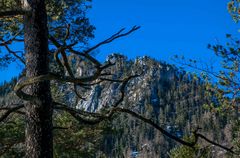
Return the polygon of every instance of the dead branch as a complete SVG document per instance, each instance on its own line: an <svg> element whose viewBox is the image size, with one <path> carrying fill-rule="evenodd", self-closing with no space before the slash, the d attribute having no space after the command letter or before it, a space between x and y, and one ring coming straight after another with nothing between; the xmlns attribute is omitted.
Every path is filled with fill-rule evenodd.
<svg viewBox="0 0 240 158"><path fill-rule="evenodd" d="M0 18L10 17L19 15L23 15L27 13L29 11L21 9L16 9L16 10L2 11L0 11Z"/></svg>
<svg viewBox="0 0 240 158"><path fill-rule="evenodd" d="M73 108L71 108L68 106L60 103L56 103L54 104L55 109L67 111L70 114L77 120L82 123L88 124L90 125L94 125L99 123L105 120L110 119L111 119L114 113L112 112L114 111L108 111L108 113L104 115L105 114L98 113L86 112L86 111ZM121 95L120 99L119 99L112 105L109 107L116 107L120 105L124 99L125 95L125 89L127 84L130 80L134 78L139 77L139 75L132 75L134 76L130 76L122 80L108 80L106 81L117 82L121 83L120 89Z"/></svg>
<svg viewBox="0 0 240 158"><path fill-rule="evenodd" d="M74 108L72 108L64 104L56 102L52 103L54 104L54 109L59 110L70 112L76 113L80 115L93 117L98 118L98 117L102 117L102 116L101 114L89 112L82 110Z"/></svg>
<svg viewBox="0 0 240 158"><path fill-rule="evenodd" d="M25 65L25 60L21 57L18 55L17 56L17 52L11 50L8 45L4 45L4 46L8 52L18 59L21 63Z"/></svg>
<svg viewBox="0 0 240 158"><path fill-rule="evenodd" d="M180 61L178 60L172 59L175 63L180 64L182 66L186 66L199 71L209 74L214 77L216 78L224 81L228 80L226 77L225 75L225 77L220 74L221 73L215 72L211 70L207 67L208 68L202 68L194 64L187 62L183 60L184 61ZM240 83L233 81L235 80L229 80L235 85L240 85Z"/></svg>
<svg viewBox="0 0 240 158"><path fill-rule="evenodd" d="M125 108L119 107L114 107L110 108L107 112L103 113L95 113L87 112L83 110L72 108L68 107L70 106L65 105L57 106L58 102L54 108L59 110L63 110L68 112L77 120L86 124L94 125L106 120L112 119L113 115L116 113L126 113L132 116L133 117L138 119L150 125L156 129L164 135L177 142L188 147L193 148L197 145L199 138L203 139L209 143L219 147L233 154L237 154L233 151L233 148L229 148L219 144L207 138L201 134L197 132L198 130L193 131L194 137L195 142L188 142L177 137L171 134L165 130L157 124L152 120L145 117L135 112ZM88 117L83 117L86 116Z"/></svg>
<svg viewBox="0 0 240 158"><path fill-rule="evenodd" d="M195 146L198 142L198 139L201 138L208 142L209 143L217 146L233 154L237 154L233 151L233 147L229 148L219 144L213 141L212 141L201 134L196 132L198 131L193 132L195 141L193 142L188 142L181 139L171 134L162 128L160 126L150 119L148 119L143 116L132 111L131 110L117 107L117 108L112 109L118 112L127 113L134 117L139 119L148 124L152 126L166 136L173 140L174 140L179 143L186 146L193 148L195 148Z"/></svg>
<svg viewBox="0 0 240 158"><path fill-rule="evenodd" d="M197 130L192 133L194 134L196 141L198 137L199 138L200 138L204 140L209 143L219 147L231 153L236 154L233 150L233 147L229 148L226 147L211 140L206 137L200 133L198 133L198 130Z"/></svg>
<svg viewBox="0 0 240 158"><path fill-rule="evenodd" d="M21 33L23 30L22 28L19 32L18 32L11 38L6 41L5 41L2 39L0 39L1 41L0 46L2 46L6 45L11 44L15 41L19 42L23 42L25 40L21 39L17 39L17 38Z"/></svg>
<svg viewBox="0 0 240 158"><path fill-rule="evenodd" d="M11 54L21 62L25 65L25 60L17 54L17 52L10 49L9 45L10 45L14 42L23 42L23 39L17 39L17 38L21 33L23 30L20 30L20 31L16 33L13 37L5 41L2 39L0 39L1 43L0 42L0 46L4 46L9 53Z"/></svg>
<svg viewBox="0 0 240 158"><path fill-rule="evenodd" d="M0 108L0 112L2 110L7 110L0 118L0 122L4 121L10 114L16 112L21 114L25 114L18 111L18 110L24 107L24 105L22 104L14 107L9 108L11 107L8 108L4 107Z"/></svg>
<svg viewBox="0 0 240 158"><path fill-rule="evenodd" d="M6 106L2 107L1 106L0 111L7 111L13 109L10 107L4 107ZM21 115L25 115L25 111L24 113L22 110L18 110L13 112Z"/></svg>
<svg viewBox="0 0 240 158"><path fill-rule="evenodd" d="M103 41L88 49L82 52L86 54L87 54L91 52L101 46L106 44L110 43L116 39L126 36L139 29L140 29L140 26L133 26L132 29L131 29L125 33L121 33L126 29L124 28L120 30L116 33L114 34L110 37Z"/></svg>
<svg viewBox="0 0 240 158"><path fill-rule="evenodd" d="M141 27L133 26L132 29L125 33L121 33L126 29L122 29L110 37L105 40L86 50L81 52L73 49L74 44L67 45L66 42L69 36L70 25L67 25L66 32L66 34L64 38L63 45L58 42L53 36L49 36L49 39L57 48L56 52L54 53L54 57L56 61L59 65L60 66L65 68L72 79L77 80L79 80L74 77L74 75L69 65L69 64L65 51L67 51L67 50L76 55L83 57L87 59L94 64L96 69L95 73L91 76L89 76L83 77L81 83L79 81L78 83L74 82L74 91L78 98L82 99L86 100L85 99L77 90L77 85L81 85L84 88L86 88L86 85L95 85L98 83L102 82L103 80L98 81L94 82L94 81L99 79L99 77L103 75L102 74L101 72L109 67L114 65L114 63L108 62L108 64L104 65L103 65L96 59L88 53L99 47L103 45L111 42L116 39L121 37L126 36L139 29ZM58 56L60 52L63 59L63 64L60 60Z"/></svg>
<svg viewBox="0 0 240 158"><path fill-rule="evenodd" d="M66 46L66 41L69 36L70 25L68 25L66 30L66 34L64 38L64 45L62 45L53 37L51 35L49 39L53 42L52 43L58 48L57 50L54 54L54 58L58 65L65 68L70 76L70 77L75 78L70 66L68 60L67 56L65 52L67 48L71 50L73 52L78 53L78 52L73 50L72 48L75 44L70 45ZM99 68L101 64L95 59L89 55L85 55L81 53L79 53L83 56L84 56L95 64L97 68ZM78 91L77 89L77 85L75 82L74 85L74 91L77 97L81 99L85 100L85 96L84 98ZM59 58L58 55L60 53L61 53L63 60L63 65Z"/></svg>
<svg viewBox="0 0 240 158"><path fill-rule="evenodd" d="M63 127L55 126L54 125L53 130L66 130L70 128L68 127Z"/></svg>

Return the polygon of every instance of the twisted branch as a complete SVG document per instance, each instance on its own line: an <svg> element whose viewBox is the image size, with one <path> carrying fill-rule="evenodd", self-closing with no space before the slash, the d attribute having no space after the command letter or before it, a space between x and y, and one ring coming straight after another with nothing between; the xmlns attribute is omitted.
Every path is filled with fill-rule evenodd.
<svg viewBox="0 0 240 158"><path fill-rule="evenodd" d="M13 37L5 41L2 39L0 39L1 43L0 42L0 46L4 46L8 52L14 56L15 57L21 62L25 65L25 60L21 57L18 55L17 56L17 52L10 49L9 45L10 45L14 42L23 42L23 39L18 39L16 38L20 35L23 30L21 29L20 31L16 33Z"/></svg>
<svg viewBox="0 0 240 158"><path fill-rule="evenodd" d="M86 54L90 53L91 52L101 46L106 44L110 43L116 39L126 36L139 29L140 29L140 26L133 26L130 30L125 33L121 33L126 29L124 28L120 30L116 33L114 34L110 37L103 41L88 49L84 51L82 51Z"/></svg>
<svg viewBox="0 0 240 158"><path fill-rule="evenodd" d="M19 9L14 9L16 10L2 11L0 13L0 18L10 17L19 15L23 15L29 12L27 10Z"/></svg>
<svg viewBox="0 0 240 158"><path fill-rule="evenodd" d="M0 118L0 122L3 122L10 114L15 112L21 114L23 114L24 116L25 113L18 111L20 109L24 107L24 105L22 104L17 106L11 107L1 107L0 110L1 112L2 110L6 111Z"/></svg>
<svg viewBox="0 0 240 158"><path fill-rule="evenodd" d="M125 108L119 107L114 107L108 110L107 112L103 113L94 113L86 112L86 111L73 108L71 108L65 105L64 107L62 106L55 106L55 109L63 110L69 112L75 119L79 121L87 124L94 125L106 120L112 119L112 116L116 113L126 113L132 116L133 117L138 119L150 125L156 129L164 135L173 140L183 145L187 146L194 149L197 144L199 139L200 138L211 144L215 145L233 154L238 154L233 151L233 148L229 148L225 146L219 144L207 138L201 134L197 132L199 130L196 130L193 132L194 136L194 142L188 142L175 136L168 132L153 121L135 112ZM92 118L88 119L83 116L87 115L87 116Z"/></svg>

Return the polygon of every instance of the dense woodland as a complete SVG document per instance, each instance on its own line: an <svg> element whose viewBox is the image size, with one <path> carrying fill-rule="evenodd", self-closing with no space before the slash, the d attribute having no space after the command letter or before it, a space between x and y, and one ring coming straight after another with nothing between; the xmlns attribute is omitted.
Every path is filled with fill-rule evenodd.
<svg viewBox="0 0 240 158"><path fill-rule="evenodd" d="M68 158L81 157L118 158L157 157L186 158L197 157L201 158L210 157L239 157L240 147L239 123L240 83L239 77L240 59L240 40L227 34L227 44L209 44L208 48L221 60L221 70L214 70L210 64L205 67L197 61L176 55L174 59L177 65L172 65L162 61L158 61L147 56L129 60L123 55L116 53L109 55L106 61L99 61L95 55L95 51L100 47L137 31L141 27L135 26L128 30L121 29L111 36L93 46L88 46L88 41L94 37L94 28L86 16L86 12L91 6L91 0L74 0L70 1L60 0L1 0L0 5L0 66L7 68L8 64L14 62L20 64L24 67L20 75L7 82L1 83L0 88L0 157L4 158L15 157L40 158L64 157ZM239 22L239 0L233 0L228 3L228 10L235 22ZM181 66L188 66L185 70ZM193 71L187 72L190 67ZM21 46L16 48L16 44Z"/></svg>

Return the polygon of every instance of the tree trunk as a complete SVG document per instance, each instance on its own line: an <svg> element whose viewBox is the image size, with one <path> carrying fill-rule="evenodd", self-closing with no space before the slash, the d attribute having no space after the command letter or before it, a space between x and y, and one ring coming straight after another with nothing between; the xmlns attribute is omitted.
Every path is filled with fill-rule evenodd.
<svg viewBox="0 0 240 158"><path fill-rule="evenodd" d="M44 81L32 85L28 87L27 93L38 97L42 101L37 105L30 102L26 104L26 143L25 141L26 149L26 158L53 158L53 150L52 119L52 115L53 111L51 95L50 90L50 81ZM48 37L47 18L44 0L28 0L28 4L32 11L32 12L24 16L24 34L25 42L24 40L26 55L26 76L30 78L48 73L48 68L49 64L48 57Z"/></svg>

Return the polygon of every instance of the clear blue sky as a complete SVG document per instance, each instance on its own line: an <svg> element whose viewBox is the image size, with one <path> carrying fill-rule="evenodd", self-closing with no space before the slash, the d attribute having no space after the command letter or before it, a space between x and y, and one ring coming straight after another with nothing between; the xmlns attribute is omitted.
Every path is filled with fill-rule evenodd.
<svg viewBox="0 0 240 158"><path fill-rule="evenodd" d="M157 59L166 61L172 63L170 59L175 54L180 54L190 58L199 58L204 60L208 60L212 57L212 53L206 47L208 43L213 43L217 40L224 43L226 33L229 33L239 37L238 29L240 28L240 24L235 24L228 13L226 8L228 0L204 0L200 1L186 0L173 0L169 1L163 0L93 0L92 7L88 14L93 25L97 28L95 32L95 39L89 43L93 44L104 39L124 27L129 28L134 25L140 25L141 29L129 36L118 40L106 46L101 47L99 50L100 54L98 56L101 60L105 59L108 54L114 53L121 53L126 55L130 58L134 58L137 56L149 55ZM9 69L1 70L0 75L0 82L7 80L18 72L13 64Z"/></svg>
<svg viewBox="0 0 240 158"><path fill-rule="evenodd" d="M148 55L158 59L168 61L174 54L181 53L191 58L194 57L199 57L203 58L210 52L206 49L207 43L212 43L217 39L224 42L225 34L228 33L238 35L237 31L240 27L233 22L227 11L227 0L204 0L200 1L186 0L170 0L172 1L160 0L93 0L93 7L89 14L92 24L96 26L97 29L95 33L96 36L95 41L99 41L105 37L107 37L112 33L123 27L130 27L134 25L139 25L143 27L141 29L130 36L120 40L100 49L101 57L104 57L108 54L114 52L120 52L132 58L138 56Z"/></svg>

